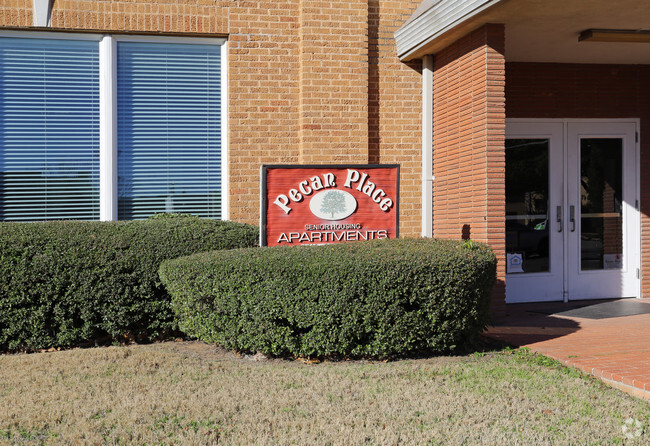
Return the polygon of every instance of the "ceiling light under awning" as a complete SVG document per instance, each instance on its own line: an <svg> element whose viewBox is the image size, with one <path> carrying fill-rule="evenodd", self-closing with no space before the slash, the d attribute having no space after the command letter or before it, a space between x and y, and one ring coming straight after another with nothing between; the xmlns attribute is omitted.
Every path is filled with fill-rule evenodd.
<svg viewBox="0 0 650 446"><path fill-rule="evenodd" d="M639 30L611 29L588 29L581 32L578 40L581 41L604 42L620 42L643 43L650 43L650 30L643 29Z"/></svg>

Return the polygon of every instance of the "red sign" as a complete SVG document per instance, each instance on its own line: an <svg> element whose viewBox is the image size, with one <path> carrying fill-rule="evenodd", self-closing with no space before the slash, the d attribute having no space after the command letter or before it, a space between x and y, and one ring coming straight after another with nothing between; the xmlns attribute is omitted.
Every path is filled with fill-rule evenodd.
<svg viewBox="0 0 650 446"><path fill-rule="evenodd" d="M398 237L399 194L399 165L327 165L323 166L291 165L280 166L268 165L262 167L261 246L320 244L379 239Z"/></svg>

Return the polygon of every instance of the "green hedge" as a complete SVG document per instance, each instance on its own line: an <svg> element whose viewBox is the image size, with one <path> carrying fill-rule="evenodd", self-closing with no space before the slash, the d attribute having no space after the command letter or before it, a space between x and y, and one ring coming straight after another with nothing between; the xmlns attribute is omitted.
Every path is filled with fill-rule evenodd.
<svg viewBox="0 0 650 446"><path fill-rule="evenodd" d="M164 262L160 270L160 276L172 295L172 301L181 329L191 336L232 349L253 352L258 351L273 355L386 357L392 355L425 351L449 351L471 340L486 326L491 292L496 276L496 258L488 247L479 243L423 239L401 239L306 247L279 247L235 250L222 253L205 253Z"/></svg>
<svg viewBox="0 0 650 446"><path fill-rule="evenodd" d="M118 339L130 336L140 339L153 339L176 329L169 296L156 273L163 260L209 250L257 246L258 228L249 225L184 217L180 218L153 218L148 220L121 222L91 222L66 221L34 223L0 223L0 350L11 351L78 345L99 340Z"/></svg>

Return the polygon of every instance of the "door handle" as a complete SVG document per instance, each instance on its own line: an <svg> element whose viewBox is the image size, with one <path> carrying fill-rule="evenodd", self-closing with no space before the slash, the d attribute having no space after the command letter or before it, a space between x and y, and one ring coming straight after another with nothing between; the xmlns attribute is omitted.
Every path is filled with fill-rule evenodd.
<svg viewBox="0 0 650 446"><path fill-rule="evenodd" d="M570 207L570 216L571 232L575 232L575 207L576 206L572 205Z"/></svg>
<svg viewBox="0 0 650 446"><path fill-rule="evenodd" d="M556 220L558 224L558 232L562 232L563 228L562 219L562 206L557 206L556 209Z"/></svg>

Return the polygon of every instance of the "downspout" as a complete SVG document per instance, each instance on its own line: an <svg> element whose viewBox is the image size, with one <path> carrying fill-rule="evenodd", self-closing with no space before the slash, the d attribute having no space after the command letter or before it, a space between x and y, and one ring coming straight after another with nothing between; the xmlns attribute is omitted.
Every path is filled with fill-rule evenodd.
<svg viewBox="0 0 650 446"><path fill-rule="evenodd" d="M51 15L52 7L54 0L33 0L33 26L38 27L47 27L51 26Z"/></svg>
<svg viewBox="0 0 650 446"><path fill-rule="evenodd" d="M433 235L433 163L433 55L425 55L423 59L422 80L423 84L422 89L422 104L423 108L422 113L422 236L431 238Z"/></svg>

